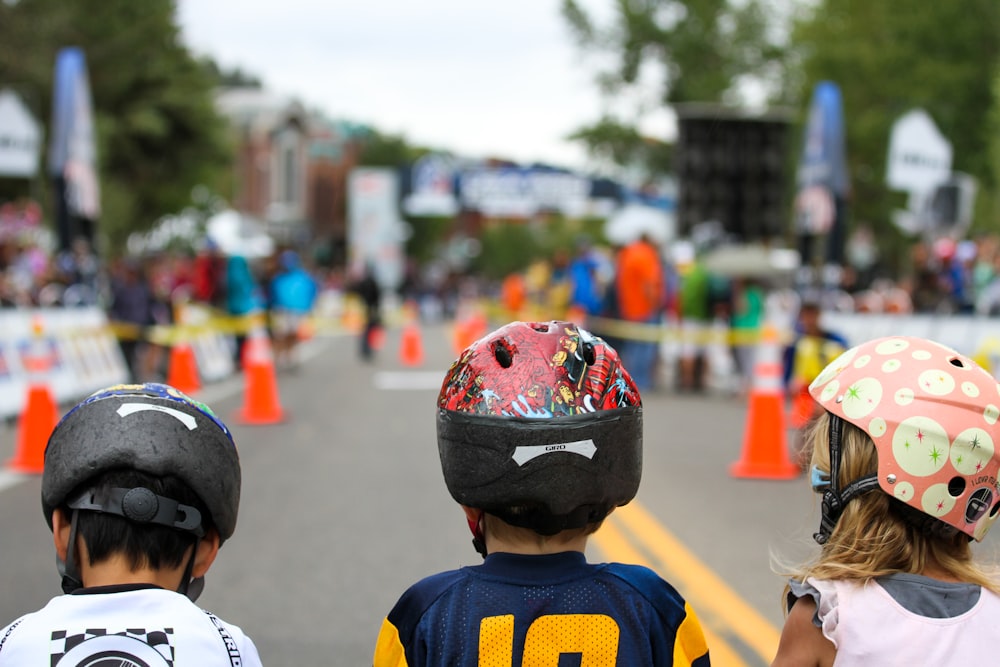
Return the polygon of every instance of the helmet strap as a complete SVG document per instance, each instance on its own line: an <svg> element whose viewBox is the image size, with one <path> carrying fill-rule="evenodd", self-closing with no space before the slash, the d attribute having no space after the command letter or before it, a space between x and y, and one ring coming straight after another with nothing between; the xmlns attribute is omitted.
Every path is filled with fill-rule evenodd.
<svg viewBox="0 0 1000 667"><path fill-rule="evenodd" d="M204 588L204 579L200 577L192 579L191 575L199 544L205 533L199 510L166 497L157 495L140 486L135 489L113 488L105 495L101 497L91 488L67 503L72 512L69 546L65 563L57 561L57 567L62 577L62 589L68 594L84 586L76 561L75 550L79 511L91 511L110 513L140 524L149 523L165 526L194 535L193 547L177 591L194 601L199 597ZM136 517L137 508L148 510L148 515ZM141 502L134 501L137 494Z"/></svg>
<svg viewBox="0 0 1000 667"><path fill-rule="evenodd" d="M192 571L195 559L197 555L197 550L201 541L201 537L196 537L192 547L191 555L188 561L178 587L177 592L187 596L192 602L196 601L204 589L204 577L191 578Z"/></svg>
<svg viewBox="0 0 1000 667"><path fill-rule="evenodd" d="M151 523L190 533L200 539L205 533L201 513L197 508L157 494L143 487L130 489L115 487L101 493L94 489L88 489L66 504L74 510L83 510L114 514L125 518L134 523L141 524Z"/></svg>
<svg viewBox="0 0 1000 667"><path fill-rule="evenodd" d="M484 523L484 519L485 513L481 512L476 519L467 516L468 525L473 535L473 545L476 551L485 559L488 554L485 540Z"/></svg>
<svg viewBox="0 0 1000 667"><path fill-rule="evenodd" d="M842 453L842 433L843 419L830 412L828 438L829 454L831 471L825 485L814 483L814 489L818 491L822 488L821 519L819 531L812 536L820 546L828 541L847 503L856 496L878 488L878 475L869 475L853 481L840 490L839 478Z"/></svg>
<svg viewBox="0 0 1000 667"><path fill-rule="evenodd" d="M70 521L71 525L67 548L67 553L65 561L57 560L57 569L61 577L61 586L64 593L69 594L83 587L81 576L76 561L76 548L78 520L78 509L73 509Z"/></svg>

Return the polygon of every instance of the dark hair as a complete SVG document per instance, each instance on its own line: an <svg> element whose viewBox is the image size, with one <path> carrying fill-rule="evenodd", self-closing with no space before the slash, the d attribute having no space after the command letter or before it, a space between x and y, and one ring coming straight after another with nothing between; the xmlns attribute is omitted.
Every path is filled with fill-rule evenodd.
<svg viewBox="0 0 1000 667"><path fill-rule="evenodd" d="M112 513L79 510L78 531L87 546L90 565L98 564L116 555L124 555L132 571L146 566L155 569L178 567L184 564L186 551L195 543L195 534L160 525L138 523ZM215 528L208 510L192 489L176 476L157 477L137 470L118 469L107 472L84 483L69 497L73 497L88 489L106 491L116 487L129 489L143 487L157 494L194 507L201 513L205 530ZM68 518L73 511L65 506L61 508Z"/></svg>

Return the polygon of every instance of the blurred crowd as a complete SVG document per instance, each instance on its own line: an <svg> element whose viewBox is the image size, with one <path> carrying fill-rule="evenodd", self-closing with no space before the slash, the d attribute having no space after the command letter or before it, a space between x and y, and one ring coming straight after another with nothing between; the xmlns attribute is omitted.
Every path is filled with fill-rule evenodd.
<svg viewBox="0 0 1000 667"><path fill-rule="evenodd" d="M183 306L196 303L237 321L242 316L264 312L278 362L294 366L294 335L304 318L314 307L321 288L337 283L337 275L307 267L296 251L281 247L271 255L250 260L239 256L226 256L208 242L198 252L158 252L139 257L124 255L102 261L84 238L77 239L68 252L51 252L46 238L31 228L0 237L0 308L96 307L104 310L117 335L133 381L163 380L167 356L150 334L151 328L175 323ZM237 323L235 357L238 361L246 331Z"/></svg>
<svg viewBox="0 0 1000 667"><path fill-rule="evenodd" d="M484 297L495 306L497 319L580 319L619 349L641 389L655 388L662 377L660 346L665 324L676 344L676 367L668 368L675 390L704 391L708 372L706 348L722 334L731 349L728 362L742 392L750 381L753 347L765 318L768 295L794 287L795 276L719 271L705 264L712 245L679 252L680 243L662 243L645 236L612 249L581 236L570 249L559 250L494 284L472 276L409 262L394 296L417 304L424 319L456 318L461 303ZM320 268L291 248L277 248L272 255L251 259L226 255L208 241L197 250L100 259L86 240L78 238L66 252L51 252L40 229L40 210L29 201L5 205L0 215L0 308L95 306L104 309L116 329L135 380L158 379L163 373L164 353L144 335L149 327L175 323L179 304L198 303L235 318L266 312L277 355L294 367L294 333L324 290L355 294L364 305L368 330L380 327L380 292L363 270L349 276L343 269ZM1000 234L985 234L970 238L913 242L897 278L886 278L873 243L847 244L848 263L840 272L839 286L812 296L799 289L796 304L814 300L816 308L846 312L1000 315ZM239 359L246 331L236 331L235 361ZM362 341L362 358L370 358L367 335Z"/></svg>
<svg viewBox="0 0 1000 667"><path fill-rule="evenodd" d="M1000 315L1000 234L985 234L969 239L913 242L901 276L893 280L882 275L872 253L865 257L848 254L859 261L839 269L839 285L832 288L796 286L796 274L720 272L709 270L705 261L712 248L696 248L690 253L674 253L671 244L660 244L647 237L618 248L597 247L582 238L572 253L559 252L507 277L495 291L508 316L528 312L530 316L588 318L591 329L619 348L629 369L635 369L640 388L655 388L660 377L668 376L678 391L704 391L709 373L707 348L723 337L731 351L728 360L713 359L716 366L724 362L738 379L734 391L744 392L751 379L754 347L766 317L767 298L779 292L792 294L784 306L791 314L796 339L807 329L824 340L832 338L845 342L836 332L821 332L816 323L822 311L916 314L961 314L991 316ZM656 366L664 362L656 352L656 340L661 340L664 323L675 345L677 364L662 374ZM785 380L790 392L794 394L793 379L804 375L792 371L793 350L786 350Z"/></svg>

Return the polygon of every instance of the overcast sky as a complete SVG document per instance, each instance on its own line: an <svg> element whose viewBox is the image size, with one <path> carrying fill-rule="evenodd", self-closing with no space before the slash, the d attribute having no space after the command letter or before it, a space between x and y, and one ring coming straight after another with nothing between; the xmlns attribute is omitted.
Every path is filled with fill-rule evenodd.
<svg viewBox="0 0 1000 667"><path fill-rule="evenodd" d="M383 132L403 134L411 143L446 149L467 157L504 157L523 162L541 161L582 168L587 162L583 149L563 138L576 128L600 117L603 106L594 81L596 61L588 60L575 44L555 0L510 0L461 2L457 0L371 0L284 0L262 3L239 0L178 0L179 19L186 43L196 52L210 55L225 68L239 67L261 78L266 88L295 98L334 117L369 124ZM606 0L588 0L582 4L598 7L610 5Z"/></svg>

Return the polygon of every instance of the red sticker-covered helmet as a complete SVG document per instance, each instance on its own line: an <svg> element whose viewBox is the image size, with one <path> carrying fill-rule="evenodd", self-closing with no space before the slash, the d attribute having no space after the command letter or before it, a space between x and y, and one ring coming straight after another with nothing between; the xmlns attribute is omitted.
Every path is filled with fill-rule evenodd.
<svg viewBox="0 0 1000 667"><path fill-rule="evenodd" d="M615 507L631 501L638 489L642 464L642 414L640 394L615 350L603 340L569 322L553 321L541 323L513 322L483 337L461 353L445 377L438 399L437 431L442 470L450 493L460 504L485 510L511 523L549 534L602 519Z"/></svg>

